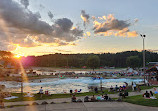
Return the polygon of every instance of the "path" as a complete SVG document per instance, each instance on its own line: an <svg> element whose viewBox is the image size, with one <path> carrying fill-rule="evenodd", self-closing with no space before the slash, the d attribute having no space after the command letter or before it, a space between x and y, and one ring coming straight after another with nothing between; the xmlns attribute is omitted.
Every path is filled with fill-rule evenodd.
<svg viewBox="0 0 158 111"><path fill-rule="evenodd" d="M1 109L1 111L158 111L158 107L151 107L136 105L124 102L88 102L84 103L70 103L54 104L49 104L45 106L46 105L29 106L24 106L11 108Z"/></svg>

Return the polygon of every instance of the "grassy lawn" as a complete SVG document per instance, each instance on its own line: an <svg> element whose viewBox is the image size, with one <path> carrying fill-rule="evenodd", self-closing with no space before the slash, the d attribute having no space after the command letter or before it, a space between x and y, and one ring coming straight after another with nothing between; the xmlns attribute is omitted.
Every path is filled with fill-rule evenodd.
<svg viewBox="0 0 158 111"><path fill-rule="evenodd" d="M23 101L27 101L40 100L49 99L64 98L69 98L73 96L69 94L51 94L50 96L46 95L43 95L41 99L39 94L34 94L34 97L21 97L23 96L19 93L12 93L12 96L16 96L19 97L14 99L8 100L3 100L6 102L10 102ZM92 92L78 93L77 92L76 97L82 96L86 96L86 95L90 96L94 95L98 95L101 94L99 95L106 94L113 94L117 92L108 92L108 90L105 90L103 94L102 92L96 93Z"/></svg>
<svg viewBox="0 0 158 111"><path fill-rule="evenodd" d="M34 94L34 97L22 97L20 93L12 93L12 96L16 96L19 97L14 99L8 100L3 100L6 102L10 102L23 101L27 101L40 100L49 99L64 98L70 98L71 96L71 95L67 93L68 94L51 94L50 96L46 95L43 95L43 96L41 99L39 94ZM103 91L104 93L101 92L97 93L92 92L78 93L77 92L76 97L82 96L86 96L86 95L90 96L94 95L98 95L101 94L99 95L106 94L115 94L118 92L108 92L108 90L105 90ZM140 87L142 90L154 88L152 87L158 87L158 86L140 86ZM133 90L129 89L126 91L130 92Z"/></svg>
<svg viewBox="0 0 158 111"><path fill-rule="evenodd" d="M158 99L145 99L142 95L139 95L135 96L130 96L122 100L125 102L128 102L134 104L146 106L158 107ZM154 96L156 97L157 98L158 98L158 94Z"/></svg>
<svg viewBox="0 0 158 111"><path fill-rule="evenodd" d="M158 87L158 86L140 86L141 91L142 90L151 89L155 87ZM125 91L129 92L132 92L132 89L128 89Z"/></svg>

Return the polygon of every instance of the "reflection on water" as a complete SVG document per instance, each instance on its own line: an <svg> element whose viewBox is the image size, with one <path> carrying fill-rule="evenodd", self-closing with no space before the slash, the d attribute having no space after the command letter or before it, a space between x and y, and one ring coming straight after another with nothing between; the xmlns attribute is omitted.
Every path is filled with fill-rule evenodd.
<svg viewBox="0 0 158 111"><path fill-rule="evenodd" d="M100 80L94 80L90 77L79 77L78 79L74 78L68 78L64 79L54 78L38 79L29 81L29 83L24 83L24 92L38 93L38 92L41 86L44 90L48 90L51 94L59 93L63 93L65 92L69 93L69 91L70 89L75 90L75 89L79 90L82 89L82 92L86 92L89 91L88 88L88 86L95 85L95 86L99 86L100 84ZM133 82L131 81L138 83L144 80L142 79L131 79L121 78L119 79L102 79L103 87L107 87L108 88L112 85L114 88L116 84L117 85L120 86L124 84L124 82L126 82L130 84ZM9 90L11 92L20 92L20 83L19 83L12 81L7 82L3 81L5 82L0 82L0 84L2 84L6 85L8 91ZM29 85L31 89L26 89L26 85L27 86ZM40 81L41 79L41 83Z"/></svg>

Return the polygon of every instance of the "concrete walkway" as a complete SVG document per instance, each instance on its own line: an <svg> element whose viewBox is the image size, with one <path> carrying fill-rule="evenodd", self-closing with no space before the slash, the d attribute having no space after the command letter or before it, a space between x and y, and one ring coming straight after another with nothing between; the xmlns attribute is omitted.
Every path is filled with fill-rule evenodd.
<svg viewBox="0 0 158 111"><path fill-rule="evenodd" d="M42 105L26 106L16 107L10 108L0 109L0 111L158 111L158 107L151 107L136 105L124 102L89 102L85 103L70 103L54 104Z"/></svg>
<svg viewBox="0 0 158 111"><path fill-rule="evenodd" d="M30 105L34 102L36 102L40 104L44 101L48 102L49 103L53 102L56 103L71 102L71 98L60 98L56 99L49 99L43 100L29 101L24 101L20 102L22 101L16 102L7 102L3 103L6 105L4 106L18 105L24 105L29 104ZM144 94L146 90L142 90L141 92L129 92L129 96L140 95ZM107 95L111 98L118 98L119 97L118 94L109 94ZM77 97L77 99L79 99L83 100L84 96L80 96L82 97ZM155 89L149 89L146 91L152 91ZM158 91L158 86L157 89Z"/></svg>

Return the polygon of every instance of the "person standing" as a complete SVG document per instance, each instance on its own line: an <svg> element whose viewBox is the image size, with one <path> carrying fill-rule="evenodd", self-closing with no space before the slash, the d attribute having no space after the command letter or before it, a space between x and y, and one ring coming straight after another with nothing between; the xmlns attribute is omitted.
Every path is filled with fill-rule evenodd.
<svg viewBox="0 0 158 111"><path fill-rule="evenodd" d="M40 97L41 99L43 95L43 91L42 86L40 90L39 91Z"/></svg>

